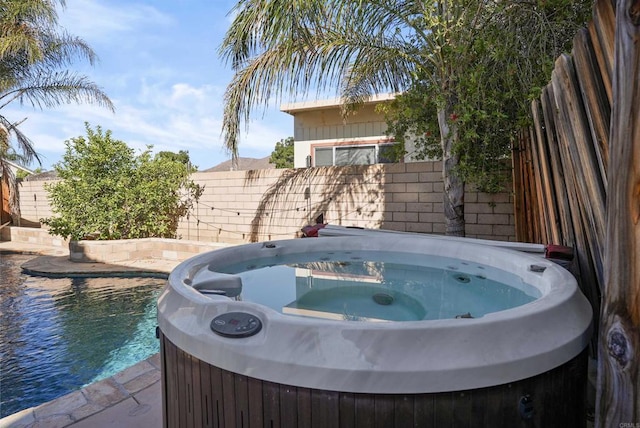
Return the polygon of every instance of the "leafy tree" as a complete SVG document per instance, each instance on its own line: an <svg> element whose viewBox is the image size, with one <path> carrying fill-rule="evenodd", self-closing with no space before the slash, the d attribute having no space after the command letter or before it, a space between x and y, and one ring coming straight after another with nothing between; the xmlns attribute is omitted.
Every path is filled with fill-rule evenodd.
<svg viewBox="0 0 640 428"><path fill-rule="evenodd" d="M85 76L74 73L66 69L76 60L87 60L92 66L96 59L96 54L83 40L58 30L57 4L65 5L64 0L0 0L0 172L3 178L11 187L12 200L11 205L14 211L18 210L17 195L15 188L15 178L5 163L5 154L17 153L24 162L40 161L31 141L18 127L25 119L14 121L4 116L1 110L12 103L28 104L36 108L54 107L61 104L86 102L101 105L113 111L113 105L105 93Z"/></svg>
<svg viewBox="0 0 640 428"><path fill-rule="evenodd" d="M16 175L16 179L18 180L22 180L29 176L29 175L42 173L43 171L41 167L39 167L35 169L30 173L23 170L21 170L17 171Z"/></svg>
<svg viewBox="0 0 640 428"><path fill-rule="evenodd" d="M493 111L473 110L475 104L492 95L492 91L473 91L474 84L484 89L481 79L488 73L473 72L477 63L495 74L506 73L514 78L525 72L553 59L546 45L537 44L537 40L566 40L566 28L558 29L549 23L549 17L560 15L578 19L581 26L584 21L571 0L556 0L552 2L466 0L462 1L374 0L309 0L294 2L283 2L272 0L242 0L234 7L235 18L220 48L221 56L231 63L236 73L225 94L224 131L226 148L237 158L239 123L248 119L254 105L266 106L271 99L287 95L293 98L314 88L320 91L337 84L347 113L373 94L389 91L404 92L417 85L427 88L431 108L435 108L439 149L443 161L444 207L447 234L464 235L464 196L465 174L458 167L463 159L475 157L475 152L462 150L461 141L495 129L459 127L461 123L471 123L476 116L492 115ZM511 29L509 43L520 41L520 51L500 49L501 28ZM529 60L523 63L513 62L514 67L495 69L496 64L509 64L518 54ZM577 3L584 9L585 1ZM491 81L497 89L500 83ZM491 141L488 133L484 141Z"/></svg>
<svg viewBox="0 0 640 428"><path fill-rule="evenodd" d="M460 158L455 172L466 181L474 182L481 191L493 192L502 190L509 167L506 163L518 132L530 121L529 112L531 99L538 97L541 89L547 83L554 65L554 59L561 53L570 49L573 36L591 14L590 2L507 2L509 7L494 8L492 17L474 31L476 35L469 44L457 49L473 60L465 63L464 72L456 77L456 103L449 119L458 128L458 139L452 148ZM442 150L437 117L439 90L433 87L429 79L419 78L386 109L388 132L401 142L411 139L416 147L415 159L439 158Z"/></svg>
<svg viewBox="0 0 640 428"><path fill-rule="evenodd" d="M133 150L120 140L112 139L111 131L103 132L99 126L94 130L86 124L87 138L80 136L66 142L66 151L61 162L53 166L62 180L46 186L55 216L41 221L49 226L52 234L76 240L91 237L98 239L122 239L152 237L175 238L179 219L186 215L203 190L189 179L190 169L189 164L165 155L152 157L149 148L136 156Z"/></svg>
<svg viewBox="0 0 640 428"><path fill-rule="evenodd" d="M277 142L274 150L271 154L268 162L274 164L278 168L294 168L294 140L292 136Z"/></svg>
<svg viewBox="0 0 640 428"><path fill-rule="evenodd" d="M189 151L181 150L177 153L168 151L161 151L156 154L156 159L161 158L168 160L176 161L188 166L191 172L197 171L198 167L191 164L189 155Z"/></svg>

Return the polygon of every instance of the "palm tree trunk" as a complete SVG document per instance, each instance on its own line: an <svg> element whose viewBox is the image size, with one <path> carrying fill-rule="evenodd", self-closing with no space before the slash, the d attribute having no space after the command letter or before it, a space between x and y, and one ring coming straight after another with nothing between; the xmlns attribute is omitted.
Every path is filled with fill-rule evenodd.
<svg viewBox="0 0 640 428"><path fill-rule="evenodd" d="M459 155L455 154L453 150L454 145L458 137L458 131L457 126L454 121L451 125L447 119L449 108L440 108L438 111L438 121L440 130L443 159L442 171L444 187L443 197L445 220L445 234L451 236L465 236L464 201L465 182L456 174L455 169L459 162Z"/></svg>

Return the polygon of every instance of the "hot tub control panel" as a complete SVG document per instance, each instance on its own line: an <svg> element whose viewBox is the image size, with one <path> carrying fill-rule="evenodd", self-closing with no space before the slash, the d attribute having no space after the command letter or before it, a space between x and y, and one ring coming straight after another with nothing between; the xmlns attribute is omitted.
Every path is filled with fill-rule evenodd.
<svg viewBox="0 0 640 428"><path fill-rule="evenodd" d="M213 332L221 336L231 338L245 338L256 334L262 329L262 323L259 318L252 314L241 312L229 312L215 317L211 322L210 327Z"/></svg>

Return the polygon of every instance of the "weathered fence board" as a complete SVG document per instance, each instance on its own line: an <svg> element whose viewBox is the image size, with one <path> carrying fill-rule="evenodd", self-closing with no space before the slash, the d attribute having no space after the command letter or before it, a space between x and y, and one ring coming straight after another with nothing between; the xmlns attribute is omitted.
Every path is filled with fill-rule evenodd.
<svg viewBox="0 0 640 428"><path fill-rule="evenodd" d="M600 175L596 157L585 111L579 91L575 70L571 58L567 55L561 55L556 62L556 67L552 75L552 80L558 113L556 120L558 126L560 141L568 150L575 177L575 182L581 210L586 214L590 227L587 231L587 238L594 253L598 259L596 263L598 278L603 279L601 264L604 248L605 206L605 190Z"/></svg>
<svg viewBox="0 0 640 428"><path fill-rule="evenodd" d="M549 230L550 230L549 217L542 214L542 208L545 198L540 167L540 157L538 151L538 147L535 143L529 145L530 151L530 157L531 161L529 165L531 174L533 191L535 195L535 203L533 213L535 219L539 218L541 220L533 222L535 234L534 235L536 242L551 242ZM535 133L533 129L529 129L529 141L534 142L536 141Z"/></svg>
<svg viewBox="0 0 640 428"><path fill-rule="evenodd" d="M573 53L574 62L577 70L582 70L578 77L589 124L592 132L593 145L602 182L605 188L607 184L608 146L608 140L610 125L610 113L611 107L607 97L602 77L598 72L597 59L588 32L584 29L574 38Z"/></svg>
<svg viewBox="0 0 640 428"><path fill-rule="evenodd" d="M554 180L554 176L551 172L550 157L546 136L542 126L540 100L533 100L531 108L534 120L534 127L536 140L532 147L536 147L538 155L539 174L543 193L544 205L548 208L543 216L546 220L547 234L547 242L560 244L562 235L558 211L558 206L555 189Z"/></svg>
<svg viewBox="0 0 640 428"><path fill-rule="evenodd" d="M607 250L605 262L605 288L599 345L598 388L596 427L606 427L637 424L640 413L640 190L640 0L619 0L617 6L614 67L612 83L613 95L610 142L611 152L610 172L612 171L608 189Z"/></svg>
<svg viewBox="0 0 640 428"><path fill-rule="evenodd" d="M525 162L524 166L526 191L527 222L529 229L530 242L540 242L541 239L539 234L540 222L538 221L539 217L537 216L538 200L538 196L536 188L535 175L533 167L533 156L532 149L529 144L527 144L527 148L524 153L525 157ZM523 131L522 139L528 143L530 139L530 134L528 129Z"/></svg>
<svg viewBox="0 0 640 428"><path fill-rule="evenodd" d="M640 283L640 138L640 0L597 0L594 5L593 22L575 36L572 57L564 55L557 59L551 82L543 91L539 102L532 102L534 140L521 140L513 164L522 166L515 198L524 209L516 212L523 227L517 227L518 239L535 237L536 228L551 228L547 240L559 234L561 243L575 248L577 276L582 289L594 308L597 343L598 367L596 424L597 428L640 424ZM531 173L543 176L532 184ZM530 215L533 209L539 210L540 218ZM525 164L532 160L536 163L532 168ZM543 196L536 201L536 191ZM533 192L531 185L539 187ZM527 224L534 220L538 225Z"/></svg>
<svg viewBox="0 0 640 428"><path fill-rule="evenodd" d="M606 0L600 0L595 2L594 7L594 14L592 23L588 27L598 60L600 71L607 95L610 105L612 101L611 79L613 65L614 47L615 23L615 10L614 1Z"/></svg>
<svg viewBox="0 0 640 428"><path fill-rule="evenodd" d="M555 188L556 199L562 233L562 237L558 244L574 247L575 243L571 214L564 174L564 169L562 168L554 117L555 105L552 86L549 85L543 89L540 101L544 120L547 146L549 154L552 178Z"/></svg>
<svg viewBox="0 0 640 428"><path fill-rule="evenodd" d="M526 242L537 242L535 235L535 224L538 221L533 217L532 206L535 202L535 195L531 186L532 180L530 168L531 163L530 156L530 148L528 142L528 135L527 130L520 131L520 134L514 152L518 156L514 156L514 184L518 190L516 198L516 205L515 209L516 215L516 230L518 240Z"/></svg>
<svg viewBox="0 0 640 428"><path fill-rule="evenodd" d="M594 314L598 314L597 307L598 307L599 283L593 261L593 255L590 251L590 246L586 215L583 205L587 201L581 201L577 182L579 178L576 172L576 167L582 166L576 165L571 155L570 147L557 136L557 155L559 159L559 167L563 172L564 186L568 209L566 213L571 220L574 252L575 256L577 277L581 289L591 303L594 310ZM561 113L559 109L555 107L555 102L558 98L555 94L553 87L549 84L547 92L550 97L546 99L547 109L553 118L553 123L559 123Z"/></svg>
<svg viewBox="0 0 640 428"><path fill-rule="evenodd" d="M521 241L528 241L527 226L525 220L525 206L524 178L523 163L524 157L521 152L525 149L520 142L514 144L512 155L512 160L513 174L512 176L514 192L514 213L516 238Z"/></svg>

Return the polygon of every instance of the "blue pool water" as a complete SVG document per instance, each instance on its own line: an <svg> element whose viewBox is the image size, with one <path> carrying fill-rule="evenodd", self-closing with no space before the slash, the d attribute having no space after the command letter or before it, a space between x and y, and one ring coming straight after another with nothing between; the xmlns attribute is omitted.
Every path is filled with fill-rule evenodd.
<svg viewBox="0 0 640 428"><path fill-rule="evenodd" d="M513 274L485 265L457 259L408 253L393 253L381 251L334 251L296 254L265 258L214 268L218 272L238 275L242 281L242 290L239 299L259 303L285 314L337 320L378 322L383 321L411 321L458 318L476 318L492 313L524 305L540 297L540 291Z"/></svg>
<svg viewBox="0 0 640 428"><path fill-rule="evenodd" d="M32 277L21 273L20 265L34 256L0 254L0 417L44 403L114 374L158 352L159 344L155 336L156 318L156 300L166 280L155 278L53 278Z"/></svg>

